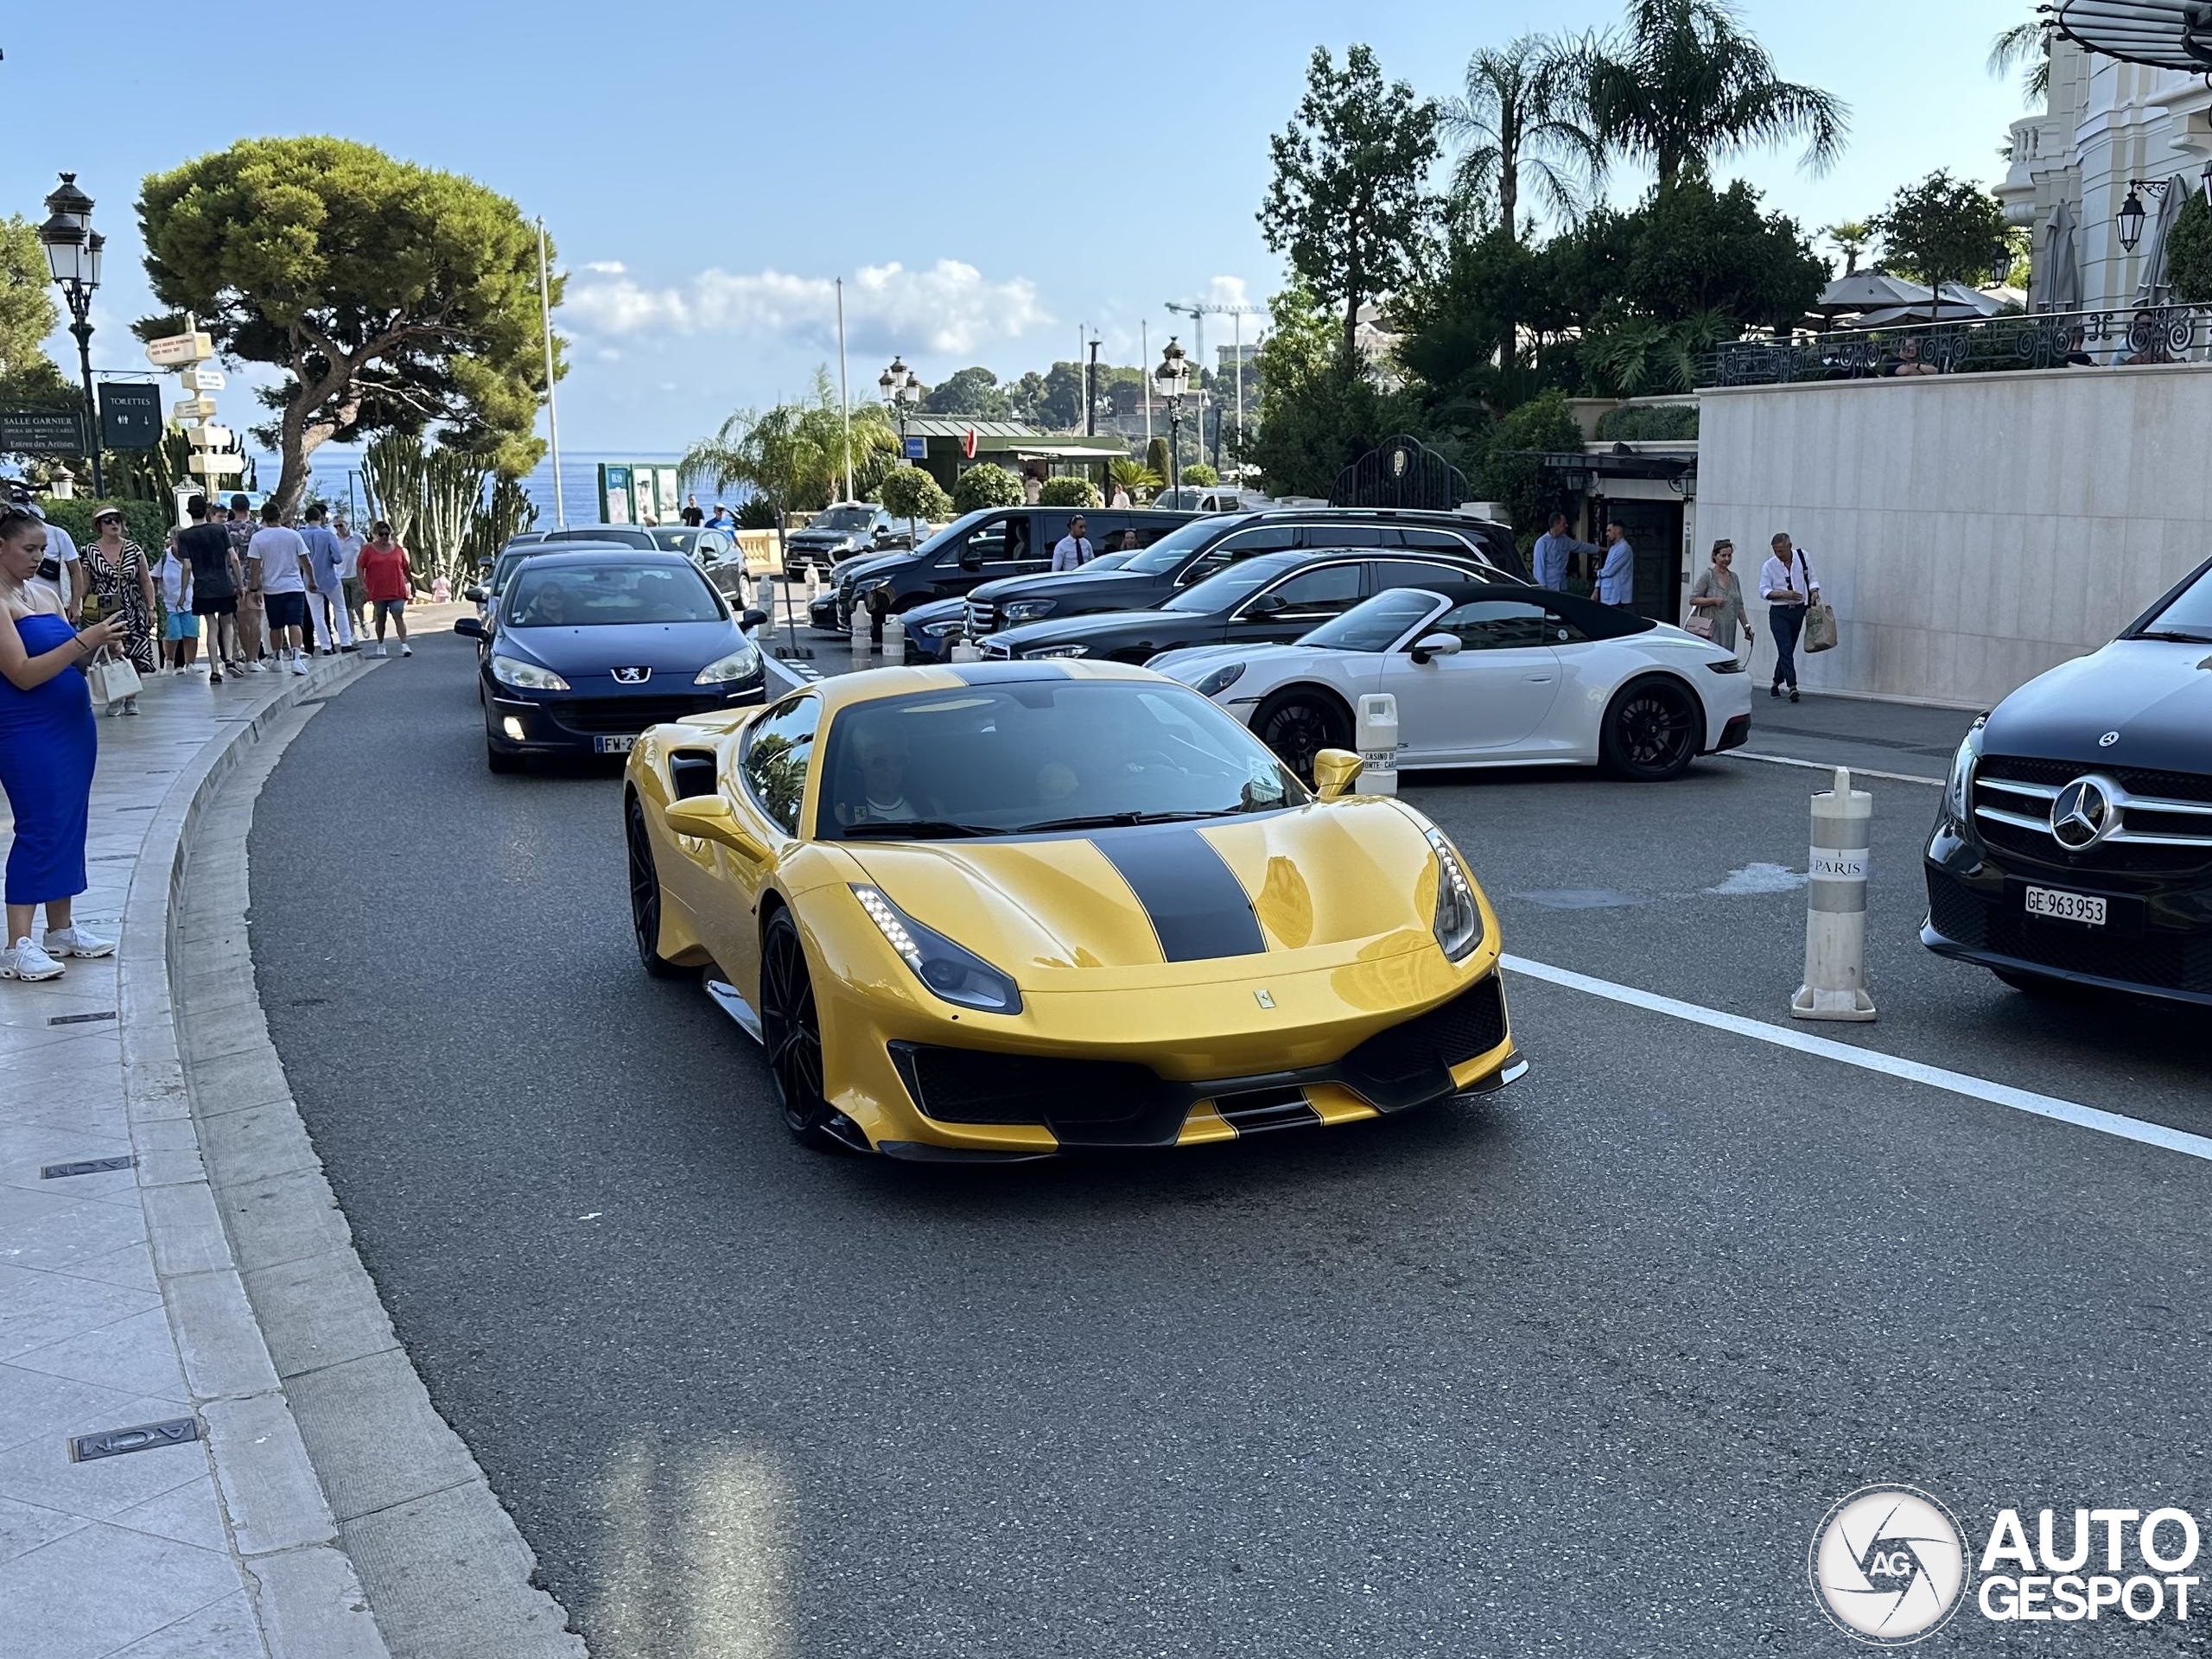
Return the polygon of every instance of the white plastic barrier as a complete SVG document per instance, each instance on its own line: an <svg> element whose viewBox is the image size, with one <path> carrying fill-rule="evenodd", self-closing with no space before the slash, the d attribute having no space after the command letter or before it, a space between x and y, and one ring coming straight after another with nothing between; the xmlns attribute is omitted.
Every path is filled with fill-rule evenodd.
<svg viewBox="0 0 2212 1659"><path fill-rule="evenodd" d="M1849 770L1839 767L1835 772L1833 791L1812 796L1808 894L1804 980L1789 1005L1792 1017L1811 1020L1872 1021L1878 1013L1865 987L1866 887L1872 808L1871 792L1853 789Z"/></svg>
<svg viewBox="0 0 2212 1659"><path fill-rule="evenodd" d="M1399 727L1396 702L1393 694L1363 694L1357 702L1355 745L1363 766L1354 787L1357 793L1394 797L1398 791L1396 765Z"/></svg>
<svg viewBox="0 0 2212 1659"><path fill-rule="evenodd" d="M902 620L895 613L885 617L883 643L884 661L887 665L903 666L906 660L906 634Z"/></svg>

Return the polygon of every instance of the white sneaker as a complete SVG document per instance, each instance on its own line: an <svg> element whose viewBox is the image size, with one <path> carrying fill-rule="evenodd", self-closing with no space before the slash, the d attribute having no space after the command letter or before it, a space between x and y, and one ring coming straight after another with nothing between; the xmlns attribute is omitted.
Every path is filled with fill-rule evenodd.
<svg viewBox="0 0 2212 1659"><path fill-rule="evenodd" d="M411 645L403 642L400 649L402 657L411 657L412 653Z"/></svg>
<svg viewBox="0 0 2212 1659"><path fill-rule="evenodd" d="M290 671L296 676L303 676L309 672L305 658L296 654L290 661Z"/></svg>
<svg viewBox="0 0 2212 1659"><path fill-rule="evenodd" d="M388 658L389 652L385 645L380 643L375 647L374 655L379 658Z"/></svg>
<svg viewBox="0 0 2212 1659"><path fill-rule="evenodd" d="M248 664L247 671L258 674L269 671L267 664L258 660L257 660Z"/></svg>
<svg viewBox="0 0 2212 1659"><path fill-rule="evenodd" d="M99 938L82 927L73 925L69 928L57 931L49 928L44 938L45 954L51 957L98 958L111 955L116 949L115 941Z"/></svg>
<svg viewBox="0 0 2212 1659"><path fill-rule="evenodd" d="M58 977L66 971L65 965L53 957L27 937L16 941L5 952L0 952L0 978L40 981Z"/></svg>

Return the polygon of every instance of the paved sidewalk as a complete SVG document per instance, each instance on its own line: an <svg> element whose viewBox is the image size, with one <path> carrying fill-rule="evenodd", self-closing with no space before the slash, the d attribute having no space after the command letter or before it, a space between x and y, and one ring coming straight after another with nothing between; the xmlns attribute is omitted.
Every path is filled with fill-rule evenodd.
<svg viewBox="0 0 2212 1659"><path fill-rule="evenodd" d="M180 1077L167 1083L157 1057L175 1052L165 962L169 868L194 779L222 763L227 738L360 667L349 657L318 660L311 677L259 674L212 688L202 677L150 677L137 718L102 719L88 852L91 890L77 901L78 919L122 943L115 957L72 963L63 978L0 988L0 1647L24 1659L222 1659L296 1651L367 1652L375 1637L344 1559L327 1540L272 1534L251 1481L306 1472L309 1490L288 1494L296 1509L321 1503L303 1455L289 1464L267 1417L283 1401L238 1356L259 1343L225 1298L237 1277L214 1235L188 1224L207 1191ZM101 1446L76 1439L167 1424L145 1448L73 1460ZM218 1485L208 1434L220 1451L226 1420L254 1451ZM310 1634L296 1619L309 1605L352 1630ZM295 1639L308 1647L269 1636L289 1612Z"/></svg>

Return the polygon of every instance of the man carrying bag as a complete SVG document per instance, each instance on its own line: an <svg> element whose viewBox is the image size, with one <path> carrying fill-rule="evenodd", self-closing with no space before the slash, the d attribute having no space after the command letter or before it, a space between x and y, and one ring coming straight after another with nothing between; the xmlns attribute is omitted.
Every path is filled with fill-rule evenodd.
<svg viewBox="0 0 2212 1659"><path fill-rule="evenodd" d="M1787 533L1777 533L1771 539L1772 552L1762 569L1761 594L1770 605L1770 623L1777 653L1770 696L1779 698L1786 683L1791 702L1800 700L1795 652L1802 632L1805 632L1810 611L1815 607L1826 614L1830 645L1833 642L1834 618L1819 602L1820 591L1804 555L1796 550Z"/></svg>

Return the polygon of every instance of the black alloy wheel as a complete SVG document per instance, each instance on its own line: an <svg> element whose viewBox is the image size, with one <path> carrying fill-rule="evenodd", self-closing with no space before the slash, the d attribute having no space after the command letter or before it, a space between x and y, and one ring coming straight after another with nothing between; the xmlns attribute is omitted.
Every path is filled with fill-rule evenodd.
<svg viewBox="0 0 2212 1659"><path fill-rule="evenodd" d="M1662 781L1677 777L1687 769L1700 750L1702 717L1698 701L1691 691L1671 679L1653 677L1634 682L1618 695L1606 715L1601 734L1601 758L1605 769L1615 776L1636 781Z"/></svg>
<svg viewBox="0 0 2212 1659"><path fill-rule="evenodd" d="M833 1113L823 1093L823 1046L819 1019L800 934L789 910L779 909L768 924L763 937L760 1014L763 1042L772 1072L786 1128L801 1144L815 1150L831 1150L839 1144L828 1129Z"/></svg>
<svg viewBox="0 0 2212 1659"><path fill-rule="evenodd" d="M1252 730L1309 787L1313 783L1315 757L1323 748L1349 748L1353 740L1350 716L1332 697L1311 689L1292 688L1276 692L1264 702L1252 721Z"/></svg>
<svg viewBox="0 0 2212 1659"><path fill-rule="evenodd" d="M625 826L629 869L629 888L634 939L639 959L648 976L669 980L683 976L688 970L658 954L662 906L661 890L644 810L639 798L632 793L627 799Z"/></svg>

